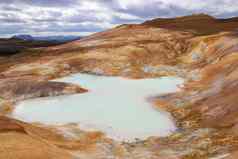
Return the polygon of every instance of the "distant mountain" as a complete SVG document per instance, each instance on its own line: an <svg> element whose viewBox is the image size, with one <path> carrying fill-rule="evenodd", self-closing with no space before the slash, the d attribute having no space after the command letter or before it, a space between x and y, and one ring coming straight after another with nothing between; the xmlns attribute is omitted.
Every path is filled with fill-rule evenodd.
<svg viewBox="0 0 238 159"><path fill-rule="evenodd" d="M65 43L63 42L69 42L74 40L78 40L82 37L76 36L35 36L27 35L21 34L23 35L16 35L11 38L11 39L15 39L27 41L52 41Z"/></svg>
<svg viewBox="0 0 238 159"><path fill-rule="evenodd" d="M66 42L76 40L78 40L82 38L78 36L45 36L39 37L41 36L37 37L34 37L35 40L46 41L51 41Z"/></svg>
<svg viewBox="0 0 238 159"><path fill-rule="evenodd" d="M25 34L19 34L21 35L17 35L10 37L12 38L0 38L0 57L3 56L7 56L19 53L26 49L30 48L34 48L45 47L54 46L67 43L75 40L78 40L82 37L76 36L37 36L33 36Z"/></svg>
<svg viewBox="0 0 238 159"><path fill-rule="evenodd" d="M11 38L12 39L20 40L29 41L33 41L34 39L31 35L27 35L21 34L23 35L16 35Z"/></svg>

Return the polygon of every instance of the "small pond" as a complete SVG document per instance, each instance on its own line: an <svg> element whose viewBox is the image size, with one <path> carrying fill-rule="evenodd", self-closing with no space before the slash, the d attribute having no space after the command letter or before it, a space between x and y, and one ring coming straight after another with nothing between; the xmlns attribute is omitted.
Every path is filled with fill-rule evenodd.
<svg viewBox="0 0 238 159"><path fill-rule="evenodd" d="M69 95L54 97L40 98L22 101L16 107L12 114L13 117L27 122L39 122L45 124L62 124L77 123L84 129L95 129L103 132L113 139L127 141L134 140L135 138L144 139L151 136L166 136L177 129L169 113L155 109L148 99L149 97L179 91L178 85L183 84L183 79L175 77L167 77L151 79L141 79L137 80L118 77L109 77L84 74L79 73L63 78L55 80L56 81L78 84L90 91L82 94Z"/></svg>

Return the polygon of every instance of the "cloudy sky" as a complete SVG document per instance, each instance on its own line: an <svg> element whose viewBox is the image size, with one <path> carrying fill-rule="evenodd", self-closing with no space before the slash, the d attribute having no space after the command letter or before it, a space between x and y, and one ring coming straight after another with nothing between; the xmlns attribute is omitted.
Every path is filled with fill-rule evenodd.
<svg viewBox="0 0 238 159"><path fill-rule="evenodd" d="M43 36L48 35L85 35L104 30L123 23L138 23L157 17L171 17L199 13L206 13L220 18L238 16L238 0L0 0L0 37L7 37L16 34L31 34L37 36L39 35Z"/></svg>

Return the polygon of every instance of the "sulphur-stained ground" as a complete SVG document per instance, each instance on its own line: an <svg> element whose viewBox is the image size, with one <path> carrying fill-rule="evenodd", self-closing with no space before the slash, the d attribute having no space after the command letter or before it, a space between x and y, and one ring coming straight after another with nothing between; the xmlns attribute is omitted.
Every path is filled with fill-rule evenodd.
<svg viewBox="0 0 238 159"><path fill-rule="evenodd" d="M205 15L198 15L184 18L164 20L159 19L139 25L123 25L107 31L95 34L77 41L52 47L26 50L22 53L0 59L0 91L1 101L0 134L0 158L9 159L118 159L220 159L238 159L238 47L238 35L233 26L237 26L237 20L219 21ZM172 113L179 129L170 136L162 138L156 137L151 137L144 141L139 140L133 143L120 143L107 138L102 132L87 132L80 130L80 126L72 124L57 126L45 126L38 123L31 124L18 121L6 116L14 108L15 103L25 99L48 96L77 93L83 93L87 91L79 86L70 84L48 81L52 79L78 72L111 76L122 76L130 78L138 78L157 77L171 75L182 77L186 80L181 92L151 98L155 105ZM207 26L199 27L199 20L206 22ZM213 30L208 28L210 24L214 26ZM175 21L178 29L172 26ZM195 26L193 19L197 22Z"/></svg>

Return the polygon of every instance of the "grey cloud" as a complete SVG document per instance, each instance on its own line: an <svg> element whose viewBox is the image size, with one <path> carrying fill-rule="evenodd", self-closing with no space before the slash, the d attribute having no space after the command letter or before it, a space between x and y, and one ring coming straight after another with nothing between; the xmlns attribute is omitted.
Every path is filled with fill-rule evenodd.
<svg viewBox="0 0 238 159"><path fill-rule="evenodd" d="M181 16L196 13L202 13L211 14L218 17L229 17L229 15L236 16L238 16L237 11L230 13L232 8L236 10L238 10L238 4L236 0L211 0L207 1L199 0L184 0L184 2L187 2L191 4L196 4L196 8L189 6L190 5L181 7L180 3L182 2L178 0L171 1L169 4L166 0L159 0L149 1L142 6L128 6L126 9L120 6L119 0L98 0L102 3L106 3L104 4L108 6L107 7L111 8L116 11L133 15L143 18L167 17ZM206 2L205 7L202 2ZM226 9L225 6L229 6Z"/></svg>
<svg viewBox="0 0 238 159"><path fill-rule="evenodd" d="M113 24L129 24L134 23L132 24L136 23L134 24L139 23L142 21L139 19L128 19L122 18L118 16L114 16L111 22Z"/></svg>
<svg viewBox="0 0 238 159"><path fill-rule="evenodd" d="M19 33L24 33L25 31L25 29L22 25L16 24L12 25L0 25L0 35L6 35L14 33L18 34Z"/></svg>
<svg viewBox="0 0 238 159"><path fill-rule="evenodd" d="M0 22L3 23L25 23L24 19L21 18L14 13L0 13Z"/></svg>
<svg viewBox="0 0 238 159"><path fill-rule="evenodd" d="M102 28L101 28L96 25L90 24L86 25L80 24L73 25L69 24L61 25L57 23L52 23L47 26L47 32L54 32L58 33L65 32L93 32L102 31ZM42 27L35 25L28 29L32 32L46 32L46 29L43 27Z"/></svg>
<svg viewBox="0 0 238 159"><path fill-rule="evenodd" d="M60 21L58 22L62 21L62 19L63 13L62 13L58 11L47 11L47 15L49 16L45 17L32 17L31 20L36 23L43 23L47 22L50 23Z"/></svg>
<svg viewBox="0 0 238 159"><path fill-rule="evenodd" d="M22 10L22 9L12 6L3 6L2 5L1 10L8 11L21 12Z"/></svg>
<svg viewBox="0 0 238 159"><path fill-rule="evenodd" d="M72 16L65 20L68 22L75 23L79 23L87 21L95 22L99 22L100 20L99 18L95 16L97 13L97 12L92 11L86 14L85 13L84 11L78 11L78 13Z"/></svg>
<svg viewBox="0 0 238 159"><path fill-rule="evenodd" d="M130 3L130 1L110 0L0 0L0 35L33 32L50 32L56 34L64 32L95 32L100 31L115 24L134 23L139 23L145 20L158 17L168 17L181 16L196 13L206 13L214 15L218 17L229 17L238 16L238 2L235 0L211 0L207 1L201 0L179 0L173 1L159 0L148 0L148 2L140 0L137 1L138 4L142 2L142 5L129 5L126 7L121 6L119 2L125 2ZM85 7L85 2L90 3ZM95 7L95 3L100 5Z"/></svg>
<svg viewBox="0 0 238 159"><path fill-rule="evenodd" d="M31 5L33 5L45 7L68 7L73 5L76 4L77 0L27 0L27 3Z"/></svg>
<svg viewBox="0 0 238 159"><path fill-rule="evenodd" d="M24 23L24 21L20 20L22 19L12 18L0 18L0 22L3 23Z"/></svg>
<svg viewBox="0 0 238 159"><path fill-rule="evenodd" d="M7 5L12 4L22 4L34 6L49 7L66 7L76 4L77 0L1 0L0 3L1 4Z"/></svg>

